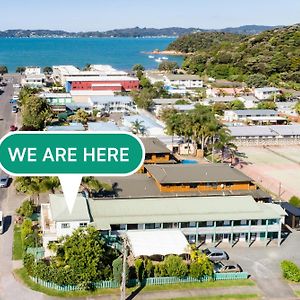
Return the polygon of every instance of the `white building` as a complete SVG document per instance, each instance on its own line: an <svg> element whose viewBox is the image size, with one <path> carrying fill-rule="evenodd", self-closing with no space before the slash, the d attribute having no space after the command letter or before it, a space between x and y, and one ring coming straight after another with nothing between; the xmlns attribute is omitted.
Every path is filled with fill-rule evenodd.
<svg viewBox="0 0 300 300"><path fill-rule="evenodd" d="M274 87L264 87L262 88L258 88L254 89L254 94L257 99L262 100L267 100L276 98L276 96L281 94L281 91L278 89Z"/></svg>
<svg viewBox="0 0 300 300"><path fill-rule="evenodd" d="M26 67L25 72L24 71L25 76L30 75L39 75L43 72L41 72L41 68L39 67Z"/></svg>
<svg viewBox="0 0 300 300"><path fill-rule="evenodd" d="M107 112L111 113L116 112L122 113L127 112L136 112L137 108L131 96L94 96L89 98L89 103L94 107L92 108Z"/></svg>
<svg viewBox="0 0 300 300"><path fill-rule="evenodd" d="M164 81L166 86L179 87L184 87L188 89L202 88L203 86L203 82L198 75L188 75L174 74L164 75Z"/></svg>
<svg viewBox="0 0 300 300"><path fill-rule="evenodd" d="M224 117L223 119L228 122L239 121L246 121L254 117L263 117L268 118L273 117L277 117L278 115L277 111L273 110L263 109L246 109L244 110L228 110L224 111Z"/></svg>
<svg viewBox="0 0 300 300"><path fill-rule="evenodd" d="M191 104L173 105L156 105L154 110L155 114L157 117L166 109L174 109L181 113L187 112L192 110L195 109L195 103Z"/></svg>
<svg viewBox="0 0 300 300"><path fill-rule="evenodd" d="M51 242L57 241L60 237L70 235L76 229L80 227L87 227L91 223L91 219L88 208L87 204L87 200L79 193L77 197L72 211L70 212L67 205L63 195L62 194L58 195L51 194L49 197L49 203L45 204L41 204L41 226L43 238L43 246L46 251L46 257L50 254L49 249L47 252L47 247L50 241Z"/></svg>
<svg viewBox="0 0 300 300"><path fill-rule="evenodd" d="M44 74L30 74L28 75L24 75L26 76L21 79L21 85L23 86L27 86L33 88L41 88L45 85L44 84L46 78Z"/></svg>

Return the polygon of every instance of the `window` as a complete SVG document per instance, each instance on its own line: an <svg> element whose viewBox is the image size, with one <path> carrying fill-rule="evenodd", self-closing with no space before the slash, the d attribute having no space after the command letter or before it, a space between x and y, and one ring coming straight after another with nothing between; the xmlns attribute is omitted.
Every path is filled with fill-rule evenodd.
<svg viewBox="0 0 300 300"><path fill-rule="evenodd" d="M70 228L70 223L62 223L61 226L62 229L65 229Z"/></svg>
<svg viewBox="0 0 300 300"><path fill-rule="evenodd" d="M172 228L172 225L174 224L170 223L163 223L163 227L164 229L168 229Z"/></svg>
<svg viewBox="0 0 300 300"><path fill-rule="evenodd" d="M127 226L127 230L137 230L138 228L138 224L128 224Z"/></svg>
<svg viewBox="0 0 300 300"><path fill-rule="evenodd" d="M216 226L219 227L220 227L224 226L224 222L222 221L216 221Z"/></svg>
<svg viewBox="0 0 300 300"><path fill-rule="evenodd" d="M207 223L205 222L200 221L199 223L198 221L198 226L201 227L207 227Z"/></svg>
<svg viewBox="0 0 300 300"><path fill-rule="evenodd" d="M207 221L207 227L213 227L214 226L214 222L212 221Z"/></svg>
<svg viewBox="0 0 300 300"><path fill-rule="evenodd" d="M87 223L85 222L83 222L78 225L81 227L87 227Z"/></svg>
<svg viewBox="0 0 300 300"><path fill-rule="evenodd" d="M145 224L145 229L155 229L155 223L147 223L149 224Z"/></svg>
<svg viewBox="0 0 300 300"><path fill-rule="evenodd" d="M114 231L120 230L120 225L118 224L113 224L115 225L111 225L111 230Z"/></svg>

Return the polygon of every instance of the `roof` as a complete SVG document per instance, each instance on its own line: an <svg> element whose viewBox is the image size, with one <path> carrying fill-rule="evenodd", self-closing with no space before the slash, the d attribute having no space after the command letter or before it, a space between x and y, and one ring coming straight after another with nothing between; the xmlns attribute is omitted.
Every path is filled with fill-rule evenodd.
<svg viewBox="0 0 300 300"><path fill-rule="evenodd" d="M114 92L112 91L102 91L82 90L71 90L70 92L71 96L103 96L113 96L114 94Z"/></svg>
<svg viewBox="0 0 300 300"><path fill-rule="evenodd" d="M94 225L97 229L104 230L109 230L111 225L126 224L163 223L209 221L263 219L275 219L280 218L286 214L280 206L275 204L258 203L250 196L221 196L217 197L188 197L166 198L152 198L102 200L97 200L89 199L88 202Z"/></svg>
<svg viewBox="0 0 300 300"><path fill-rule="evenodd" d="M102 177L96 178L101 181L109 184L114 187L116 187L112 193L107 193L105 199L117 198L121 198L126 199L131 198L163 198L186 197L197 197L232 196L239 196L250 195L254 197L254 199L261 200L267 200L271 198L271 196L263 191L259 189L251 190L224 190L220 191L216 190L210 191L203 191L195 190L178 192L161 192L158 188L156 182L146 174L142 174L138 173L125 177Z"/></svg>
<svg viewBox="0 0 300 300"><path fill-rule="evenodd" d="M87 202L85 198L80 194L79 193L75 201L72 212L70 213L66 202L64 196L61 194L50 194L49 197L50 207L52 219L57 222L74 221L90 221L91 219L88 209Z"/></svg>
<svg viewBox="0 0 300 300"><path fill-rule="evenodd" d="M190 248L187 240L183 233L179 230L150 230L144 231L128 231L126 234L128 238L130 246L132 252L134 257L144 256L163 255L163 256L172 254L179 255L183 254L188 253Z"/></svg>
<svg viewBox="0 0 300 300"><path fill-rule="evenodd" d="M263 109L249 109L245 110L232 110L232 112L233 112L240 116L246 116L244 117L251 116L264 116L269 115L267 116L273 115L277 115L277 111L273 110ZM226 114L226 111L225 112Z"/></svg>
<svg viewBox="0 0 300 300"><path fill-rule="evenodd" d="M132 97L128 96L120 96L108 95L106 96L92 96L91 95L90 100L94 105L97 104L107 104L113 102L128 103L128 104L133 102L133 101Z"/></svg>
<svg viewBox="0 0 300 300"><path fill-rule="evenodd" d="M76 81L91 81L95 82L116 81L138 81L138 78L134 77L126 76L79 76L77 77L67 77L66 80L67 81L71 82Z"/></svg>
<svg viewBox="0 0 300 300"><path fill-rule="evenodd" d="M166 78L172 81L179 80L197 80L201 81L201 78L197 75L193 75L177 74L169 74L164 76L166 77Z"/></svg>
<svg viewBox="0 0 300 300"><path fill-rule="evenodd" d="M132 116L124 116L123 119L123 123L126 127L127 126L131 127L133 122L137 121L142 123L140 124L146 128L146 129L150 128L157 127L162 129L163 127L152 119L149 118L145 116L138 115L134 115Z"/></svg>
<svg viewBox="0 0 300 300"><path fill-rule="evenodd" d="M237 137L258 136L274 136L272 137L279 136L300 136L300 125L273 125L271 126L234 126L228 127L233 137Z"/></svg>
<svg viewBox="0 0 300 300"><path fill-rule="evenodd" d="M120 131L120 128L114 123L110 121L108 122L89 122L88 125L88 130L91 131Z"/></svg>
<svg viewBox="0 0 300 300"><path fill-rule="evenodd" d="M159 98L157 99L153 99L153 102L157 105L175 105L177 101L179 101L180 99L180 101L184 100L190 102L190 100L181 98Z"/></svg>
<svg viewBox="0 0 300 300"><path fill-rule="evenodd" d="M300 217L300 208L294 206L287 202L283 202L279 204L281 205L281 207L286 210L286 212L293 215L297 217Z"/></svg>
<svg viewBox="0 0 300 300"><path fill-rule="evenodd" d="M279 92L280 90L280 89L273 87L264 87L260 88L256 88L255 91L258 92Z"/></svg>
<svg viewBox="0 0 300 300"><path fill-rule="evenodd" d="M69 93L41 93L39 96L43 98L72 98L71 94Z"/></svg>
<svg viewBox="0 0 300 300"><path fill-rule="evenodd" d="M80 123L70 123L69 126L49 126L47 127L47 131L85 131L85 130L84 126Z"/></svg>
<svg viewBox="0 0 300 300"><path fill-rule="evenodd" d="M170 151L163 142L156 138L142 138L144 137L140 138L145 148L145 150L146 154L153 153L170 153Z"/></svg>
<svg viewBox="0 0 300 300"><path fill-rule="evenodd" d="M214 183L237 182L250 182L253 180L241 172L225 164L178 164L176 165L147 165L146 168L149 173L161 184L168 184L175 183L179 184L184 183Z"/></svg>

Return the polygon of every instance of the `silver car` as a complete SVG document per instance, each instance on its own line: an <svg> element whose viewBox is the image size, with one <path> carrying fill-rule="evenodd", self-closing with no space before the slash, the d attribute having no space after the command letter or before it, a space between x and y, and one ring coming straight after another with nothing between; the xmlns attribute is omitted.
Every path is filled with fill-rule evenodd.
<svg viewBox="0 0 300 300"><path fill-rule="evenodd" d="M225 262L219 261L214 264L214 271L217 273L238 273L243 271L240 265L236 264L236 263L231 261L227 261Z"/></svg>
<svg viewBox="0 0 300 300"><path fill-rule="evenodd" d="M5 175L1 175L0 178L0 188L4 188L8 187L9 181L9 176Z"/></svg>
<svg viewBox="0 0 300 300"><path fill-rule="evenodd" d="M221 249L213 247L214 248L207 248L201 251L210 259L208 260L215 261L228 260L229 258L228 254L224 251Z"/></svg>

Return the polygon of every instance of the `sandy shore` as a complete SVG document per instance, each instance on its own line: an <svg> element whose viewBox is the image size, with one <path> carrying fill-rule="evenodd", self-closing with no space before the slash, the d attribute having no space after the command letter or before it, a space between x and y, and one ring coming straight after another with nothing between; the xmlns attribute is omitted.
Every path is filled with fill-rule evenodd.
<svg viewBox="0 0 300 300"><path fill-rule="evenodd" d="M176 56L186 56L194 54L192 53L184 53L173 50L161 50L163 51L158 50L154 50L149 52L145 52L146 54L159 55Z"/></svg>

